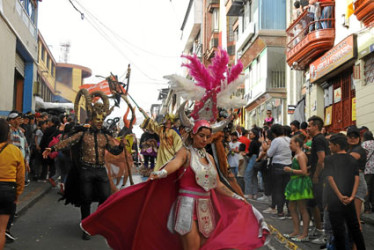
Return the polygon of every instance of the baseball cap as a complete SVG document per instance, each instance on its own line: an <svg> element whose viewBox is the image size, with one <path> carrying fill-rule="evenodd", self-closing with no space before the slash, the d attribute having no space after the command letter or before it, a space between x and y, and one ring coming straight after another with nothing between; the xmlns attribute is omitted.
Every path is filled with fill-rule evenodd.
<svg viewBox="0 0 374 250"><path fill-rule="evenodd" d="M356 137L360 137L360 130L354 125L349 127L348 126L347 132L347 136L352 136L352 135Z"/></svg>
<svg viewBox="0 0 374 250"><path fill-rule="evenodd" d="M11 111L8 115L8 119L14 119L20 116L21 114L17 111Z"/></svg>

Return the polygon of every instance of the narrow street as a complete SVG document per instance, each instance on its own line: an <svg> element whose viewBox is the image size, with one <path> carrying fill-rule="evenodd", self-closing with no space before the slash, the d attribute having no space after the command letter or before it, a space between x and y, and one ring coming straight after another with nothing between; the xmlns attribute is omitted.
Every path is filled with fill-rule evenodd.
<svg viewBox="0 0 374 250"><path fill-rule="evenodd" d="M95 250L110 249L103 237L99 236L94 236L88 241L81 240L81 231L79 226L80 216L80 209L70 205L65 206L63 202L57 202L61 195L57 194L58 189L52 189L24 213L18 217L12 229L12 233L17 237L16 241L10 244L6 244L4 249L9 250L45 250L49 249L60 250L64 249ZM308 250L317 249L321 246L310 243L297 243L296 245L280 236L281 234L291 232L292 228L292 223L291 219L281 220L273 217L269 214L263 214L272 232L271 238L269 244L260 249L304 249ZM367 249L374 249L374 239L370 236L374 235L374 226L369 224L363 224L363 230ZM254 201L250 203L255 206L260 212L267 208L267 204ZM143 180L139 174L134 174L134 182L138 183ZM97 203L92 206L92 211L97 208Z"/></svg>

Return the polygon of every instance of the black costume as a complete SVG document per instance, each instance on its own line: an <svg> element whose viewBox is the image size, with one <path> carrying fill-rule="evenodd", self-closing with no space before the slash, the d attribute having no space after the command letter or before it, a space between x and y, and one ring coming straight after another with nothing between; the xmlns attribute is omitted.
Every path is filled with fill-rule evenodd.
<svg viewBox="0 0 374 250"><path fill-rule="evenodd" d="M73 166L68 176L64 198L66 199L66 203L72 203L73 205L81 207L81 215L82 219L86 218L90 213L90 206L93 201L98 201L100 205L110 196L110 185L104 162L105 149L114 155L118 155L122 152L124 148L122 143L117 146L112 142L112 137L103 129L99 130L93 127L81 131L77 132L70 137L58 143L51 148L52 152L65 150L74 147L72 151L73 159ZM79 192L76 191L79 187Z"/></svg>

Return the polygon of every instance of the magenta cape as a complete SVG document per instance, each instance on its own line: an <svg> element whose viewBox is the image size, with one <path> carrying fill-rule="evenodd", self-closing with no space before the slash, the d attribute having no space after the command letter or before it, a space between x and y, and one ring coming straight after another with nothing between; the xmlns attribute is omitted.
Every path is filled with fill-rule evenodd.
<svg viewBox="0 0 374 250"><path fill-rule="evenodd" d="M110 196L105 203L100 206L97 211L82 221L81 227L91 235L101 234L107 239L109 246L116 250L127 250L131 249L136 250L157 250L164 249L177 250L182 248L178 234L171 234L167 228L167 220L171 207L177 196L178 186L175 173L166 178L153 181L149 181L126 188ZM251 206L241 201L220 194L212 189L212 200L215 208L217 225L211 236L201 248L205 250L232 249L254 249L263 246L269 232L260 228ZM262 237L257 236L262 230L263 234Z"/></svg>

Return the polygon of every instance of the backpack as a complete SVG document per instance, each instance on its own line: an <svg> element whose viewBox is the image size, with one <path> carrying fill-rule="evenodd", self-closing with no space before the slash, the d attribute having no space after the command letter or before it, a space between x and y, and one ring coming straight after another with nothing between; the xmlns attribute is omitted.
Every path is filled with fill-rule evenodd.
<svg viewBox="0 0 374 250"><path fill-rule="evenodd" d="M60 141L61 134L59 134L55 136L54 135L51 141L49 142L48 147L50 148L55 145ZM52 152L48 155L50 159L55 159L57 156L59 152L55 151L56 152Z"/></svg>

